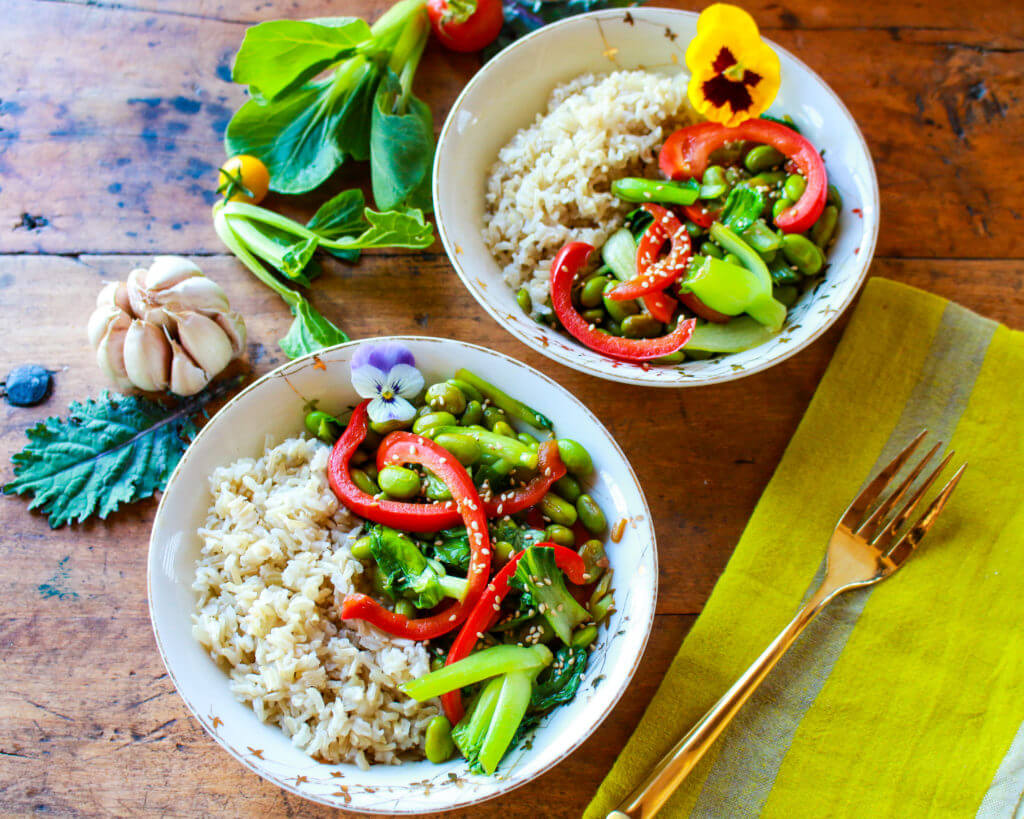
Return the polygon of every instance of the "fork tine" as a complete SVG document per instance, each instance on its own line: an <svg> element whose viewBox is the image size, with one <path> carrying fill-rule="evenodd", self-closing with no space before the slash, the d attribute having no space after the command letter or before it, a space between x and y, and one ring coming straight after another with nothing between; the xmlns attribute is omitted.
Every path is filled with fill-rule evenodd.
<svg viewBox="0 0 1024 819"><path fill-rule="evenodd" d="M927 433L927 430L922 430L901 453L896 456L865 488L850 505L844 514L840 524L852 529L861 521L865 513L916 449Z"/></svg>
<svg viewBox="0 0 1024 819"><path fill-rule="evenodd" d="M887 551L898 535L900 530L913 513L915 509L935 481L952 459L955 453L951 451L926 478L923 483L913 494L901 511L869 542L883 553Z"/></svg>
<svg viewBox="0 0 1024 819"><path fill-rule="evenodd" d="M878 527L882 526L890 514L916 480L924 468L931 460L943 445L941 441L934 445L891 496L883 502L873 514L854 532L868 540L880 533Z"/></svg>
<svg viewBox="0 0 1024 819"><path fill-rule="evenodd" d="M965 462L953 475L927 510L910 530L902 537L888 554L888 558L897 566L901 565L914 550L916 546L929 530L943 509L967 467Z"/></svg>

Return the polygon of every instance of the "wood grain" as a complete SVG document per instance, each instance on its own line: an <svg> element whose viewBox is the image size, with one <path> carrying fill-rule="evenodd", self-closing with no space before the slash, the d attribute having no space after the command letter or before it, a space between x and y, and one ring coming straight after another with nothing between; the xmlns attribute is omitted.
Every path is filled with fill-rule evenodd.
<svg viewBox="0 0 1024 819"><path fill-rule="evenodd" d="M85 321L102 281L121 277L156 251L188 254L222 285L250 325L250 369L259 375L285 360L275 345L291 320L282 304L219 247L208 218L213 171L222 157L220 133L244 93L228 81L230 58L248 21L345 13L375 16L383 1L268 0L259 4L154 0L67 2L8 0L0 45L0 268L0 376L16 363L38 362L56 371L54 395L45 406L27 411L0 403L0 464L24 445L24 428L105 387L84 340ZM279 791L228 758L191 718L164 673L151 636L145 597L145 554L155 501L140 502L103 521L53 531L19 499L0 497L0 595L0 814L327 816L330 812ZM1005 3L981 0L966 15L960 2L861 3L815 0L782 3L748 3L769 34L822 74L852 110L870 142L882 187L883 229L872 272L924 288L1018 328L1024 326L1024 274L1018 160L1024 146L1020 101L1024 74L1024 14ZM623 745L695 615L700 611L831 358L846 319L808 349L771 370L732 384L671 392L613 386L555 365L512 340L470 299L437 246L425 254L370 254L355 268L332 262L314 290L315 304L356 338L394 332L458 337L493 347L540 368L574 391L609 426L638 471L656 520L661 564L659 616L641 671L616 711L579 752L544 778L463 816L577 816ZM440 121L479 60L429 49L416 85ZM300 214L314 201L309 197L286 205Z"/></svg>

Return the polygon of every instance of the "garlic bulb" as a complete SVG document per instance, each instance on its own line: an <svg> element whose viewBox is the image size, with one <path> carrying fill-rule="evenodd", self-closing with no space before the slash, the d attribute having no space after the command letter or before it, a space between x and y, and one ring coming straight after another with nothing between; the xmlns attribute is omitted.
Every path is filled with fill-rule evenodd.
<svg viewBox="0 0 1024 819"><path fill-rule="evenodd" d="M246 328L241 315L231 310L225 292L188 259L175 256L156 256L149 268L132 270L126 282L111 282L101 290L87 328L90 345L94 348L100 368L120 388L136 387L148 391L168 390L179 395L194 395L245 350Z"/></svg>

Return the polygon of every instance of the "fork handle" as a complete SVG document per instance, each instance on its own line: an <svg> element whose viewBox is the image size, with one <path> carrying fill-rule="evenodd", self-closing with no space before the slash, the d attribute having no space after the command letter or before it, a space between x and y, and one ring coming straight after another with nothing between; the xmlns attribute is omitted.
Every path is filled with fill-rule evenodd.
<svg viewBox="0 0 1024 819"><path fill-rule="evenodd" d="M658 764L644 782L615 810L608 814L608 819L648 819L654 817L682 781L693 769L740 709L805 628L831 599L842 590L825 582L812 596L791 621L747 670L721 698Z"/></svg>

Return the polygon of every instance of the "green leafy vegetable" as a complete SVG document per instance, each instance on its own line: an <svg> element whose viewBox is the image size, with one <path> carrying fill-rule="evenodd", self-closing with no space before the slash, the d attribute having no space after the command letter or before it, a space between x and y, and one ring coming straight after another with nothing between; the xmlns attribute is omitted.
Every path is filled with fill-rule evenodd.
<svg viewBox="0 0 1024 819"><path fill-rule="evenodd" d="M761 193L753 189L741 185L733 188L727 197L721 213L720 221L725 225L731 228L737 233L741 233L752 225L760 216L764 208L764 198Z"/></svg>
<svg viewBox="0 0 1024 819"><path fill-rule="evenodd" d="M368 532L370 549L379 570L383 588L391 594L404 597L412 602L417 608L426 609L434 607L445 597L460 598L466 591L467 583L465 579L447 575L439 564L427 560L412 538L391 528L377 525L370 528Z"/></svg>
<svg viewBox="0 0 1024 819"><path fill-rule="evenodd" d="M468 534L464 526L438 532L435 536L431 547L434 558L444 564L467 572L471 553Z"/></svg>
<svg viewBox="0 0 1024 819"><path fill-rule="evenodd" d="M293 309L294 319L287 334L278 342L282 350L290 359L299 358L312 352L349 341L347 334L316 311L306 299L300 297Z"/></svg>
<svg viewBox="0 0 1024 819"><path fill-rule="evenodd" d="M99 400L70 403L67 418L51 417L27 430L29 445L12 457L15 479L3 486L3 493L33 496L28 509L40 509L54 529L73 521L82 522L96 514L103 520L123 504L146 498L165 487L171 473L197 430L193 418L206 404L237 386L241 379L235 378L168 406L141 397L104 393Z"/></svg>
<svg viewBox="0 0 1024 819"><path fill-rule="evenodd" d="M537 606L538 612L543 615L555 633L566 646L570 643L572 629L589 618L589 613L568 593L562 571L556 565L553 548L532 546L526 549L517 566L513 579L514 585L526 592Z"/></svg>

